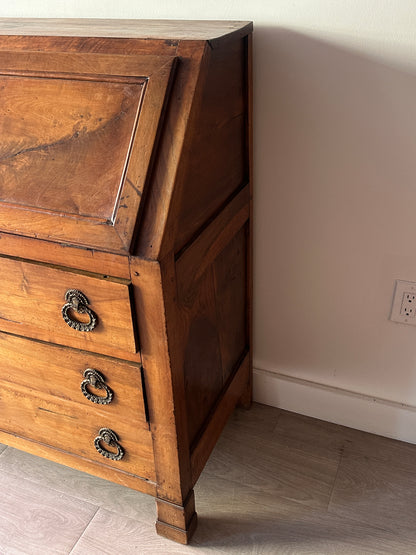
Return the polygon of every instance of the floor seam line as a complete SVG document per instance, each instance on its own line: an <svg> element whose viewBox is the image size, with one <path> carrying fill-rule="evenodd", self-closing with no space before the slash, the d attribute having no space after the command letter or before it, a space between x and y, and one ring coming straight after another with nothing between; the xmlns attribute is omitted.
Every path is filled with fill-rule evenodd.
<svg viewBox="0 0 416 555"><path fill-rule="evenodd" d="M329 513L329 510L331 502L333 497L335 486L337 482L340 470L341 465L345 455L345 446L343 445L340 451L340 454L337 468L333 483L331 489L326 508L326 512Z"/></svg>
<svg viewBox="0 0 416 555"><path fill-rule="evenodd" d="M84 535L86 531L94 519L101 508L100 506L96 506L96 509L94 513L86 525L81 534L74 544L70 551L69 551L68 555L71 555L81 539Z"/></svg>

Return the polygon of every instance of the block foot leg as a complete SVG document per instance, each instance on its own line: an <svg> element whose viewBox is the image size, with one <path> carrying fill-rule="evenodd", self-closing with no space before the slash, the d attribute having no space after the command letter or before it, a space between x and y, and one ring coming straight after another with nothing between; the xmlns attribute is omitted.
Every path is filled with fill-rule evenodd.
<svg viewBox="0 0 416 555"><path fill-rule="evenodd" d="M192 489L183 506L172 503L158 498L156 499L157 513L156 530L158 534L176 542L182 544L188 544L197 526L197 516L195 509L194 493Z"/></svg>

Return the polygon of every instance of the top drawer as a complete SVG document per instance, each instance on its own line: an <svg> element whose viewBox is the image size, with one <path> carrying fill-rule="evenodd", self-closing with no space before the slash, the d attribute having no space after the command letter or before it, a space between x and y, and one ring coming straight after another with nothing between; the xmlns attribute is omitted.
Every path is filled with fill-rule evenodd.
<svg viewBox="0 0 416 555"><path fill-rule="evenodd" d="M118 357L131 359L137 350L130 299L129 285L87 276L26 262L0 257L0 330L55 343ZM78 290L85 296L89 303L87 308L92 311L91 315L82 312L82 306L78 306L78 312L73 301L66 299L65 294L70 290ZM95 325L91 331L84 331L77 329L77 322L86 323L91 321Z"/></svg>

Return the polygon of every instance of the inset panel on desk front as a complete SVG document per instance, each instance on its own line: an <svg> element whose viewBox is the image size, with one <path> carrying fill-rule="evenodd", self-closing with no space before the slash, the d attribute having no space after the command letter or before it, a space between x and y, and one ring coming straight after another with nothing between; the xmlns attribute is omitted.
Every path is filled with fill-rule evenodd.
<svg viewBox="0 0 416 555"><path fill-rule="evenodd" d="M57 53L53 55L40 53L2 53L0 57L0 133L2 137L0 148L0 230L18 234L105 248L109 250L127 250L131 242L173 64L175 58L169 57Z"/></svg>
<svg viewBox="0 0 416 555"><path fill-rule="evenodd" d="M34 75L29 77L5 75L0 75L0 120L2 140L0 146L0 197L3 202L34 208L39 211L62 213L82 218L111 220L128 159L130 140L133 134L146 80L115 82L100 80L87 80L81 75L68 78L64 76L43 77Z"/></svg>

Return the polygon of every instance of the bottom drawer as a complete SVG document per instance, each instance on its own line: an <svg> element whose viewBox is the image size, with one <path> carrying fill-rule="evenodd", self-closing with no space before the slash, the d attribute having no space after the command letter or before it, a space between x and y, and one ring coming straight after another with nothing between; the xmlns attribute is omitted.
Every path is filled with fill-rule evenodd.
<svg viewBox="0 0 416 555"><path fill-rule="evenodd" d="M151 435L149 431L137 426L134 421L128 422L124 419L108 417L89 409L82 404L33 391L28 388L0 381L0 430L24 438L58 449L73 455L154 481L155 475ZM108 435L102 434L100 439L99 432L103 429L113 430L117 435L118 443L113 445L107 443Z"/></svg>

